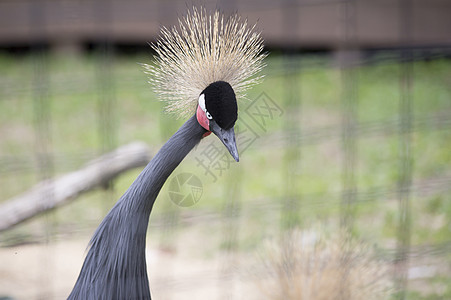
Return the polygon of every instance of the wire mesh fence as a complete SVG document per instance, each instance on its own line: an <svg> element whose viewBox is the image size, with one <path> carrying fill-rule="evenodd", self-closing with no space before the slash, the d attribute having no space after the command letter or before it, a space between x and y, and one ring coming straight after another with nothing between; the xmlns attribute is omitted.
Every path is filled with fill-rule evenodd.
<svg viewBox="0 0 451 300"><path fill-rule="evenodd" d="M189 294L192 299L414 299L445 299L451 295L450 225L451 219L451 66L449 45L370 50L359 48L357 1L328 1L338 5L341 17L339 47L333 51L305 52L293 48L269 49L264 82L249 92L248 99L240 102L236 134L241 161L237 164L214 136L205 138L173 173L160 193L151 216L147 241L147 261L152 293L156 299L179 299ZM89 54L62 55L37 47L28 55L1 54L0 62L4 71L0 81L0 198L3 203L42 182L76 170L89 161L133 140L142 140L149 144L153 155L182 123L162 112L162 106L147 84L147 79L139 63L152 63L151 52L127 55L117 51L108 33L115 21L112 13L102 5L92 10L104 27L105 37ZM89 238L101 220L139 173L139 168L106 183L99 189L2 233L0 237L0 296L16 299L59 299L67 297L78 275ZM414 1L401 0L399 20L400 42L411 39ZM295 10L283 9L286 14L282 26L288 33L303 23ZM37 27L48 27L40 6L30 9L30 21ZM264 8L321 5L310 1L284 1L280 3L265 3ZM166 11L162 3L157 19L164 20ZM248 0L241 9L261 5ZM51 191L45 198L54 197Z"/></svg>

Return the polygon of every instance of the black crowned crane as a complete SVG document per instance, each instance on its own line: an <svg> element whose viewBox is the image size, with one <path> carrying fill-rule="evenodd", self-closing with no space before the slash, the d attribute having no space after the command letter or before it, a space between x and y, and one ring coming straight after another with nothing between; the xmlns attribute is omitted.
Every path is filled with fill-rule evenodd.
<svg viewBox="0 0 451 300"><path fill-rule="evenodd" d="M210 15L203 9L194 9L179 21L178 27L170 29L162 28L160 40L151 45L157 54L154 65L144 65L155 91L167 105L167 111L189 118L175 134L169 139L110 211L95 232L89 244L89 249L77 281L68 299L151 299L147 273L145 252L147 228L150 214L157 195L168 177L195 145L212 132L220 139L237 162L239 158L235 138L234 127L238 114L237 98L243 98L246 90L262 78L255 75L263 68L263 42L259 34L236 15L227 18L217 11Z"/></svg>

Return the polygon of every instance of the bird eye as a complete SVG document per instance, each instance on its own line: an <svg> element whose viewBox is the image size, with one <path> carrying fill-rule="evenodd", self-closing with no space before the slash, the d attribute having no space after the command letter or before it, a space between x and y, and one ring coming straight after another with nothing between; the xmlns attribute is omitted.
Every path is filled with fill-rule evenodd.
<svg viewBox="0 0 451 300"><path fill-rule="evenodd" d="M210 114L210 112L209 114L206 110L205 112L206 116L208 119L212 119L212 116Z"/></svg>

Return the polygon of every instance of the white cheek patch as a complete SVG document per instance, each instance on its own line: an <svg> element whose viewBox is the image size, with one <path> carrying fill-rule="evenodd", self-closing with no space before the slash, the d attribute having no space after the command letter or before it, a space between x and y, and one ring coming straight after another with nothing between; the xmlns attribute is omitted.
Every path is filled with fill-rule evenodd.
<svg viewBox="0 0 451 300"><path fill-rule="evenodd" d="M208 119L212 119L212 116L207 112L205 102L205 95L203 94L202 93L199 97L198 101L199 103L200 108L204 111L206 116Z"/></svg>
<svg viewBox="0 0 451 300"><path fill-rule="evenodd" d="M206 95L202 94L199 96L198 103L199 101L199 105L204 112L206 111L205 100L205 96Z"/></svg>

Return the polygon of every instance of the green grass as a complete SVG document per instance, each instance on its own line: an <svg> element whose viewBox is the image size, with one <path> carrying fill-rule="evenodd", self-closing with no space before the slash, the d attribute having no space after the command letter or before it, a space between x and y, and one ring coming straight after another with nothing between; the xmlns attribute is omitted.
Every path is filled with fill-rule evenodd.
<svg viewBox="0 0 451 300"><path fill-rule="evenodd" d="M203 196L199 203L189 208L179 208L171 203L165 185L154 208L152 223L164 222L168 214L176 217L176 230L180 215L214 212L227 219L224 212L232 200L242 217L240 226L249 229L242 231L238 246L249 250L282 223L284 216L304 228L319 221L331 224L328 229L339 224L343 182L343 154L342 125L344 100L353 100L355 105L355 120L363 130L350 141L356 151L353 160L354 182L361 201L351 210L355 221L353 232L357 237L392 248L396 239L399 214L396 190L400 175L401 140L397 126L402 89L400 77L402 66L395 62L367 65L346 71L330 67L330 61L323 57L303 56L301 72L285 73L282 67L285 59L269 56L265 81L249 92L249 99L254 100L264 91L283 111L283 115L268 121L263 129L253 124L245 114L246 102L240 103L240 122L247 121L260 137L243 153L239 164L234 163L214 182L195 161L201 157L202 147L214 141L214 136L205 139L174 173L189 172L196 174L204 184ZM79 57L30 56L18 57L2 54L0 60L0 200L1 202L30 188L45 176L36 164L36 154L44 138L47 151L54 157L53 175L73 171L107 149L136 140L145 141L156 151L184 121L162 114L162 105L153 93L139 63L149 63L150 56L114 57L108 62L95 55ZM451 242L451 123L451 60L435 60L426 62L420 61L413 63L411 96L413 128L410 140L412 163L412 184L424 189L411 191L411 241L414 246L441 244ZM115 181L113 194L100 190L83 196L53 213L56 230L68 233L91 232L103 216L136 177L139 169L125 173ZM39 218L9 232L8 237L36 231ZM295 209L288 214L283 212L287 197L295 197ZM412 299L425 299L422 295L412 291ZM346 82L353 93L343 87ZM227 240L218 247L227 247ZM110 127L109 136L103 133ZM40 101L46 108L36 105ZM214 145L223 147L217 140Z"/></svg>

